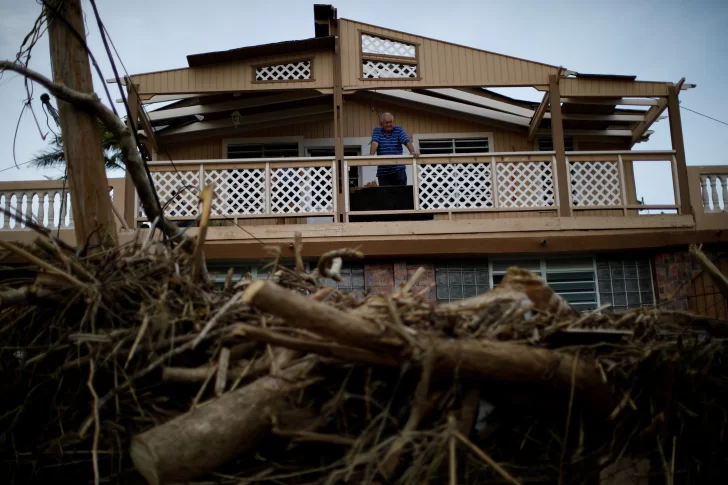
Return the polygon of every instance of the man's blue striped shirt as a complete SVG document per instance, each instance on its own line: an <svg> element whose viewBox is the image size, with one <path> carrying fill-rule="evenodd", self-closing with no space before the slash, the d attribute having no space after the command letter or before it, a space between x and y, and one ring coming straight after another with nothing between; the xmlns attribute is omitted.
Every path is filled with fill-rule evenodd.
<svg viewBox="0 0 728 485"><path fill-rule="evenodd" d="M388 135L381 127L375 128L372 135L372 142L378 143L377 156L398 155L403 155L403 150L402 146L410 142L406 132L399 126L395 126ZM392 174L405 169L405 165L388 165L384 166L379 166L377 170L377 176L387 175Z"/></svg>

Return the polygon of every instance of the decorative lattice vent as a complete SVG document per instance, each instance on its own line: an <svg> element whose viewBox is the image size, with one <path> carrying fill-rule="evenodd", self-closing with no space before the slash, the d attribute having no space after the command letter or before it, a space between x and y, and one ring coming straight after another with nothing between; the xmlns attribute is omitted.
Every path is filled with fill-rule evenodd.
<svg viewBox="0 0 728 485"><path fill-rule="evenodd" d="M381 78L417 78L417 65L411 64L373 61L365 60L363 63L363 70L364 78L372 79Z"/></svg>
<svg viewBox="0 0 728 485"><path fill-rule="evenodd" d="M366 54L385 55L414 58L416 57L416 46L411 44L366 34L362 34L361 40L362 44L362 53Z"/></svg>
<svg viewBox="0 0 728 485"><path fill-rule="evenodd" d="M301 61L279 64L257 67L255 71L255 81L284 81L307 80L312 80L311 60Z"/></svg>

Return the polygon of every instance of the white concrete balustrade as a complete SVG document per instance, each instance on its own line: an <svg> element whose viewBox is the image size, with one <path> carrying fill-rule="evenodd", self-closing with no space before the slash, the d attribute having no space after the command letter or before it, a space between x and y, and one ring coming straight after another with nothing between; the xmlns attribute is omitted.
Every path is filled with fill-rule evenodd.
<svg viewBox="0 0 728 485"><path fill-rule="evenodd" d="M33 189L0 189L0 206L3 210L0 214L0 231L18 231L30 229L25 222L29 220L51 229L73 228L73 217L70 205L70 196L68 188Z"/></svg>
<svg viewBox="0 0 728 485"><path fill-rule="evenodd" d="M700 180L703 209L705 213L713 212L728 212L728 174L723 173L721 174L700 174Z"/></svg>

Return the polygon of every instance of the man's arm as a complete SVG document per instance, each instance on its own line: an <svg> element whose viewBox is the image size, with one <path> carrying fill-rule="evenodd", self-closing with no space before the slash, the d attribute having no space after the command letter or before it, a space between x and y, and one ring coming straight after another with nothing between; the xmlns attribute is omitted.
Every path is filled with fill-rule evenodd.
<svg viewBox="0 0 728 485"><path fill-rule="evenodd" d="M413 145L406 132L402 129L400 133L400 143L404 144L407 148L410 154L416 157L420 154L416 152Z"/></svg>
<svg viewBox="0 0 728 485"><path fill-rule="evenodd" d="M379 143L375 141L371 141L370 146L370 151L369 155L374 155L376 154Z"/></svg>
<svg viewBox="0 0 728 485"><path fill-rule="evenodd" d="M419 155L419 153L415 151L415 149L411 141L410 141L406 143L406 146L412 156L418 157Z"/></svg>

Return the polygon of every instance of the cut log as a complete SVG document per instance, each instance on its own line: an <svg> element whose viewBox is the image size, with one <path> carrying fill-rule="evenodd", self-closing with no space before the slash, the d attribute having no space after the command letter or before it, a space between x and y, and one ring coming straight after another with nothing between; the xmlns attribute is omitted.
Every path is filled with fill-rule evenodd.
<svg viewBox="0 0 728 485"><path fill-rule="evenodd" d="M210 472L242 453L254 448L259 440L271 430L271 414L283 412L290 407L288 399L289 393L297 389L296 381L302 379L312 369L314 362L306 360L280 372L278 376L266 376L236 391L229 393L190 412L132 438L130 453L134 465L141 475L152 485L174 482L185 482Z"/></svg>

